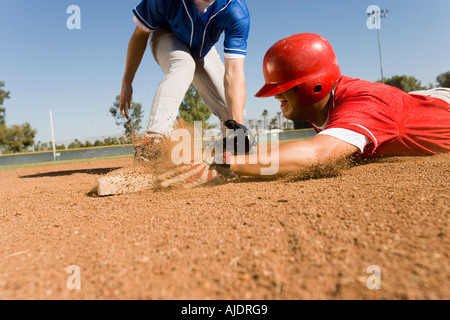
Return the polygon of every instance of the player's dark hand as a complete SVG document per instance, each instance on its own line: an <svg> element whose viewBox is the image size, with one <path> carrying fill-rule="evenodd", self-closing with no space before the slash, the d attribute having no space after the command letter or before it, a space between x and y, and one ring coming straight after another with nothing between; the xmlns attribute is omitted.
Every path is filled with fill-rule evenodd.
<svg viewBox="0 0 450 320"><path fill-rule="evenodd" d="M121 94L119 102L119 106L121 114L127 119L129 118L127 111L131 108L131 101L133 93L133 89L131 84L123 83L122 85Z"/></svg>
<svg viewBox="0 0 450 320"><path fill-rule="evenodd" d="M250 130L244 125L239 123L234 120L228 120L223 123L229 129L226 133L226 136L223 140L223 150L230 152L234 155L241 155L245 154L247 155L253 153L253 148L256 144L256 140L254 136ZM228 149L232 148L232 150Z"/></svg>

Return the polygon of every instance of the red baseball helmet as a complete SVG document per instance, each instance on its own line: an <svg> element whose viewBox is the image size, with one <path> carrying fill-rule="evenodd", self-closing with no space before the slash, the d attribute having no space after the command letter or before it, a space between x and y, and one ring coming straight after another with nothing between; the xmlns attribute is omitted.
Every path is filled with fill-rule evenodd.
<svg viewBox="0 0 450 320"><path fill-rule="evenodd" d="M342 76L336 56L330 43L323 37L319 35L311 33L301 33L283 39L274 44L267 52L264 58L263 65L263 71L266 84L263 87L255 96L258 97L268 97L277 95L298 85L297 97L299 102L303 104L313 104L323 99L332 89L334 85Z"/></svg>

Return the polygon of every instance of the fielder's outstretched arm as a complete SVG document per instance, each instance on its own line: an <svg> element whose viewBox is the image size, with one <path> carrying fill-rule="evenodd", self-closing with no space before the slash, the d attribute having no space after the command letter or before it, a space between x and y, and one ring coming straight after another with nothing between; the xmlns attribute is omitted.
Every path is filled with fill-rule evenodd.
<svg viewBox="0 0 450 320"><path fill-rule="evenodd" d="M262 163L267 163L266 159L261 159L260 151L253 155L243 156L235 156L232 162L231 170L239 175L246 176L276 177L299 172L307 172L307 170L323 167L329 167L347 158L360 150L358 148L348 143L336 138L325 135L318 135L313 138L308 140L296 141L280 143L279 148L270 150L268 156L271 160L277 162L270 165L277 167L277 171L269 175L262 175L261 169L269 167ZM244 162L245 158L245 164L236 164Z"/></svg>
<svg viewBox="0 0 450 320"><path fill-rule="evenodd" d="M119 104L122 115L128 119L127 111L130 107L133 92L132 85L133 80L141 62L146 49L146 48L150 33L141 29L141 28L137 26L130 40L128 48L125 71L123 76L121 93L120 100Z"/></svg>
<svg viewBox="0 0 450 320"><path fill-rule="evenodd" d="M244 118L243 114L245 105L246 95L244 65L245 58L231 59L225 58L225 73L224 82L226 101L229 111L230 119L242 124L244 122Z"/></svg>

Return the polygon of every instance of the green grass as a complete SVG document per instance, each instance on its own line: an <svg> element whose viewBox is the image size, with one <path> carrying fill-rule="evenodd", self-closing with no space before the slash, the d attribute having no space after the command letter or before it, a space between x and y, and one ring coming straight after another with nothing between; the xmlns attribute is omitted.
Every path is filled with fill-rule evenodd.
<svg viewBox="0 0 450 320"><path fill-rule="evenodd" d="M22 164L12 165L0 166L0 171L17 170L15 169L31 168L49 166L67 164L79 163L84 162L96 161L112 159L129 158L130 158L134 155L123 155L119 156L101 157L84 159L72 160L56 161L44 162L34 163Z"/></svg>

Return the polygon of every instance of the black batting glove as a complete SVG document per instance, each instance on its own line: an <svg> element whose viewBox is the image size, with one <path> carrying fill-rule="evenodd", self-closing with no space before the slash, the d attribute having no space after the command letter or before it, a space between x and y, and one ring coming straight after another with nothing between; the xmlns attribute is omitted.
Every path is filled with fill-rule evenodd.
<svg viewBox="0 0 450 320"><path fill-rule="evenodd" d="M223 139L223 150L230 152L234 155L247 155L255 152L253 149L256 144L256 140L254 136L248 128L242 124L239 123L234 120L228 120L224 122L225 127L229 129L226 131L226 135Z"/></svg>

